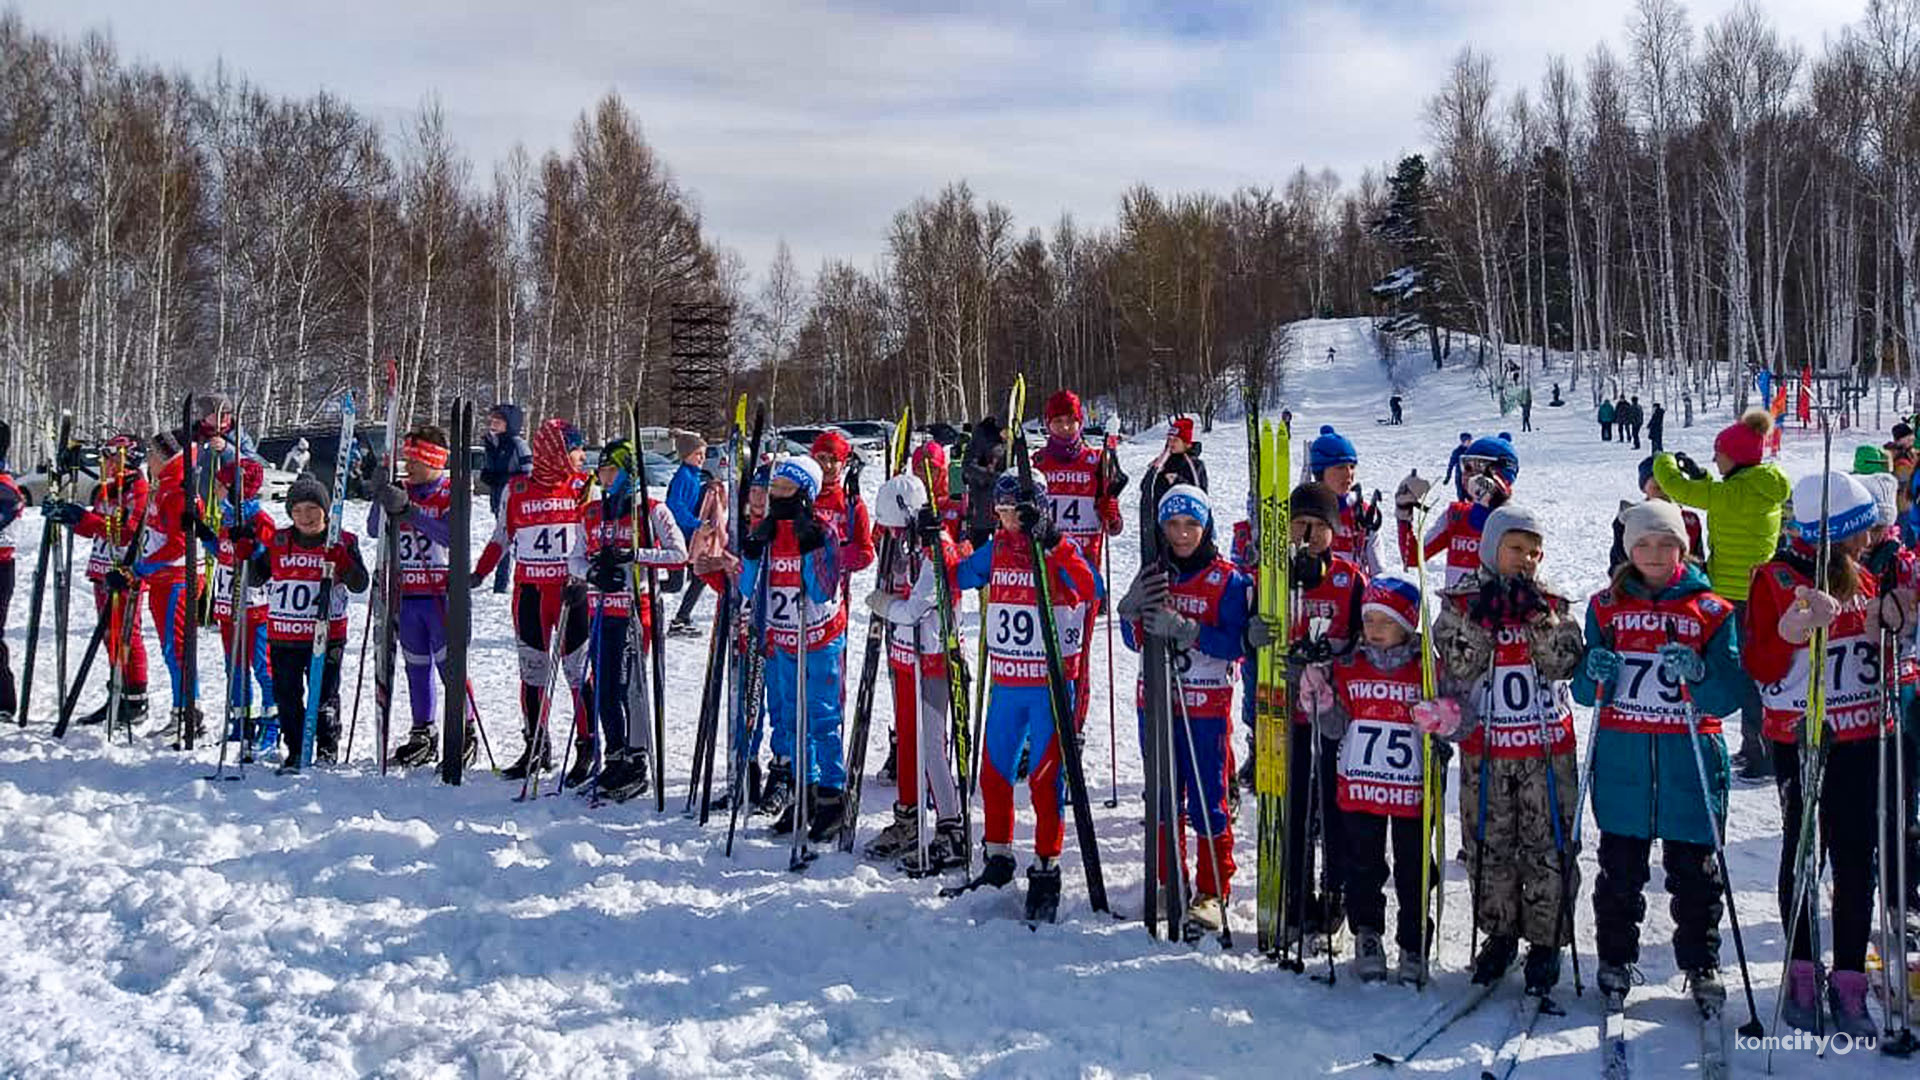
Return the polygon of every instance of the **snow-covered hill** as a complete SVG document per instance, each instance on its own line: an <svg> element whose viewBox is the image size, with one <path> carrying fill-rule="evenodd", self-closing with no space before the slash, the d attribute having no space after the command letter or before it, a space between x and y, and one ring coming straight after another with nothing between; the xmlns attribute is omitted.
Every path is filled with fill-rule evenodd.
<svg viewBox="0 0 1920 1080"><path fill-rule="evenodd" d="M834 854L797 877L756 821L730 861L720 852L724 827L703 830L679 815L692 743L691 705L672 714L669 814L657 817L648 802L591 810L570 795L521 806L483 770L457 790L429 775L375 776L364 718L351 767L284 780L258 768L239 784L208 783L212 750L185 760L150 741L106 747L92 729L53 743L46 681L26 728L0 734L0 1076L931 1076L1312 1075L1355 1069L1431 1007L1411 991L1341 980L1332 989L1276 970L1251 952L1171 946L1088 909L1070 841L1062 922L1034 933L1019 922L1016 890L941 901L934 881L910 881ZM1332 423L1360 446L1362 484L1387 491L1411 467L1438 480L1458 432L1513 431L1523 460L1517 493L1550 520L1546 569L1574 596L1600 586L1616 500L1634 496L1636 452L1601 441L1585 408L1536 408L1532 433L1499 412L1465 367L1401 366L1408 424L1382 427L1391 388L1365 319L1299 323L1284 393L1302 440ZM1139 764L1128 711L1135 663L1122 650L1112 684L1095 677L1087 751L1110 892L1123 911L1140 904ZM1771 891L1779 824L1771 788L1736 791L1729 846L1764 1019L1770 1019L1782 940ZM1668 952L1666 904L1651 895L1645 936L1647 986L1629 1008L1634 1061L1644 1076L1680 1076L1691 1068L1695 1034ZM513 650L502 597L476 595L475 683L495 755L504 763L518 748ZM1595 1005L1563 988L1571 1015L1543 1023L1522 1064L1523 1075L1596 1073ZM1489 1005L1417 1063L1422 1075L1475 1075L1508 1010ZM1229 422L1202 436L1223 524L1240 516L1247 475L1244 430ZM1465 986L1467 881L1452 865L1436 999ZM1775 1061L1781 1075L1896 1074L1898 1066L1858 1052L1835 1066L1785 1051ZM670 699L696 702L705 642L670 643ZM1242 812L1236 931L1252 941L1252 800ZM1108 810L1108 701L1118 687L1118 808ZM1674 423L1668 445L1704 456L1722 417L1682 431ZM1784 463L1795 476L1816 465L1818 441L1789 435ZM892 791L870 783L862 836L881 826ZM23 579L10 613L8 640L18 664L28 593ZM1132 578L1137 554L1129 536L1112 553L1117 588ZM1593 968L1590 909L1583 895L1577 916L1588 978ZM1158 440L1143 436L1121 452L1136 476ZM83 599L71 631L76 656L93 624ZM30 568L39 529L29 516L18 561ZM1762 1055L1736 1051L1734 1068L1757 1073ZM884 753L885 694L869 762ZM209 641L201 670L221 670ZM1738 1002L1730 939L1723 955Z"/></svg>

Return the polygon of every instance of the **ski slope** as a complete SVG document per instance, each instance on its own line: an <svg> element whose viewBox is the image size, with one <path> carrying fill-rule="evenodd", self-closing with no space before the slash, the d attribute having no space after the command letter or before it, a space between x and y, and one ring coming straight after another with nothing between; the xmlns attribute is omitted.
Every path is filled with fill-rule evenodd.
<svg viewBox="0 0 1920 1080"><path fill-rule="evenodd" d="M42 679L27 727L0 731L0 900L0 1075L105 1077L1108 1076L1368 1074L1368 1058L1467 982L1467 880L1452 864L1437 981L1424 998L1398 986L1322 985L1277 970L1253 954L1253 799L1241 810L1235 952L1154 943L1139 926L1090 911L1070 830L1061 924L1032 931L1019 921L1019 887L942 901L936 880L912 881L839 854L824 855L802 876L786 872L787 847L751 819L732 860L721 853L725 824L703 830L681 816L705 641L669 642L669 722L669 813L656 816L649 799L591 810L571 794L523 805L482 767L454 790L428 771L379 778L364 714L349 767L281 779L258 767L237 784L206 781L215 752L168 753L157 738L105 747L95 728L52 741L51 675ZM1536 407L1534 433L1501 416L1467 365L1436 373L1418 352L1401 368L1408 424L1382 427L1391 388L1366 319L1298 323L1283 402L1295 412L1296 458L1322 423L1333 423L1360 447L1362 485L1389 492L1410 467L1439 481L1458 432L1514 431L1522 462L1516 494L1548 518L1546 572L1572 597L1602 585L1612 511L1635 493L1636 452L1598 441L1582 389L1565 408ZM1129 708L1135 663L1123 649L1107 682L1104 634L1096 637L1086 759L1110 895L1123 913L1141 905L1140 769ZM1770 1021L1782 944L1771 891L1779 822L1770 787L1735 790L1728 846L1764 1020ZM1696 1032L1666 945L1671 927L1655 873L1643 937L1646 983L1628 1007L1633 1063L1643 1077L1691 1072ZM502 596L475 594L474 682L494 755L503 765L519 748L513 645ZM1541 1022L1518 1076L1597 1074L1597 994L1575 999L1569 966L1559 994L1570 1015ZM1508 990L1399 1072L1475 1077L1506 1023ZM1233 419L1202 436L1225 536L1248 486L1245 430ZM1906 1075L1909 1068L1857 1051L1840 1063L1781 1051L1779 1075ZM8 639L18 666L39 520L25 520ZM1682 431L1675 408L1668 445L1703 457L1724 416ZM892 789L869 780L861 840L886 822ZM1789 434L1783 464L1796 476L1817 464L1818 440ZM1132 526L1112 552L1115 588L1124 588L1137 566ZM1159 447L1155 431L1122 448L1123 465L1135 477ZM1586 978L1594 969L1590 907L1583 893L1576 915ZM1730 936L1724 945L1731 1025L1744 1020ZM90 603L77 596L70 645L76 659L93 624ZM220 691L218 648L205 633L201 661L210 699ZM869 764L885 756L886 694L881 694ZM850 661L856 664L867 611L854 604ZM1757 1074L1764 1054L1734 1050L1733 1068ZM1114 762L1105 732L1115 692L1119 749ZM1023 809L1017 841L1024 868L1033 820ZM1110 761L1117 770L1119 807L1106 810ZM157 707L166 700L153 640ZM52 672L49 634L39 671Z"/></svg>

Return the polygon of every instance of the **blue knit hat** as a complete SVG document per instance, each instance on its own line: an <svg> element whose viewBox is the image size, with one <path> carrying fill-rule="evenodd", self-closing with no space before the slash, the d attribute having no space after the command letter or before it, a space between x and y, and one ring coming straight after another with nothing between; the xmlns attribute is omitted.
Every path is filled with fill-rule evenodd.
<svg viewBox="0 0 1920 1080"><path fill-rule="evenodd" d="M804 491L809 500L818 497L822 481L821 469L810 457L798 456L787 456L776 460L771 471L771 478L785 478Z"/></svg>
<svg viewBox="0 0 1920 1080"><path fill-rule="evenodd" d="M1176 484L1168 489L1158 502L1157 521L1163 524L1173 516L1186 516L1198 522L1204 527L1211 525L1212 513L1210 502L1206 492L1194 485Z"/></svg>
<svg viewBox="0 0 1920 1080"><path fill-rule="evenodd" d="M1332 425L1322 425L1319 436L1310 444L1310 469L1316 477L1327 468L1339 465L1356 465L1358 460L1356 449L1351 441L1337 432Z"/></svg>
<svg viewBox="0 0 1920 1080"><path fill-rule="evenodd" d="M1475 440L1467 448L1463 456L1470 458L1484 458L1496 462L1496 469L1509 486L1516 481L1519 470L1518 456L1510 441L1499 437L1487 436Z"/></svg>

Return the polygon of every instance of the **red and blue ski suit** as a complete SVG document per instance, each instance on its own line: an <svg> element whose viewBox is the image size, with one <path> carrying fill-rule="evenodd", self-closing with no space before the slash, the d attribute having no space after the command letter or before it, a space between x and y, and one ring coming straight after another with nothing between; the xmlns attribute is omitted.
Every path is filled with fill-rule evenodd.
<svg viewBox="0 0 1920 1080"><path fill-rule="evenodd" d="M451 480L444 474L423 484L406 486L410 507L397 526L397 565L399 598L392 631L408 677L410 719L414 728L431 728L440 713L437 702L438 686L434 668L443 670L447 657L447 592L449 575ZM377 500L370 507L367 523L369 536L380 538L388 523Z"/></svg>
<svg viewBox="0 0 1920 1080"><path fill-rule="evenodd" d="M1013 781L1022 749L1031 743L1028 783L1036 818L1034 855L1047 858L1058 857L1063 847L1062 795L1064 788L1038 610L1039 594L1027 536L1001 529L961 564L956 577L961 589L986 588L990 623L986 630L989 673L994 685L984 725L981 788L985 810L984 842L1010 847L1014 828ZM1045 556L1048 587L1070 701L1084 670L1086 620L1082 614L1100 597L1100 581L1077 544L1063 536Z"/></svg>
<svg viewBox="0 0 1920 1080"><path fill-rule="evenodd" d="M150 615L162 648L162 657L172 683L172 708L184 708L197 699L197 687L184 686L181 659L185 646L186 619L193 616L192 602L186 597L185 564L189 546L184 516L198 507L190 505L181 485L186 456L183 452L162 465L153 479L154 492L147 501L143 551L133 567L134 576L146 585Z"/></svg>
<svg viewBox="0 0 1920 1080"><path fill-rule="evenodd" d="M1201 848L1193 876L1197 893L1225 897L1234 873L1232 818L1227 804L1232 760L1230 741L1236 673L1243 655L1252 579L1219 556L1191 573L1174 572L1169 581L1168 603L1175 612L1199 623L1199 635L1190 651L1169 647L1173 680L1175 781L1186 821L1198 821L1203 814L1208 826L1195 838ZM1137 652L1141 647L1143 629L1131 618L1121 624L1125 645ZM1143 676L1135 685L1142 746L1147 742ZM1184 826L1180 834L1183 862L1187 843ZM1206 847L1209 833L1214 838L1211 850Z"/></svg>
<svg viewBox="0 0 1920 1080"><path fill-rule="evenodd" d="M793 760L797 742L796 736L801 636L804 628L806 674L807 776L795 778L803 783L836 790L844 789L846 778L841 730L847 618L842 600L838 534L825 515L818 515L825 535L824 547L803 555L790 521L776 521L774 535L762 557L744 560L739 587L744 595L753 596L762 571L767 574L765 694L773 756L779 760Z"/></svg>

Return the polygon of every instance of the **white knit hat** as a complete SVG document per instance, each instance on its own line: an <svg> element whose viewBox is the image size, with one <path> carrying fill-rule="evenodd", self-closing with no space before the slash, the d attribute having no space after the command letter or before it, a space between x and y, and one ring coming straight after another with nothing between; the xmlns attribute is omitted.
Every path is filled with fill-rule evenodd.
<svg viewBox="0 0 1920 1080"><path fill-rule="evenodd" d="M1898 513L1897 498L1898 478L1889 472L1854 476L1873 494L1876 505L1875 525L1882 527L1893 525L1897 519Z"/></svg>
<svg viewBox="0 0 1920 1080"><path fill-rule="evenodd" d="M1842 472L1812 473L1795 482L1791 498L1793 521L1796 532L1805 543L1818 544L1822 538L1821 515L1824 490L1827 512L1826 538L1831 542L1844 540L1873 526L1878 510L1874 496L1860 479Z"/></svg>
<svg viewBox="0 0 1920 1080"><path fill-rule="evenodd" d="M1682 512L1676 504L1662 500L1648 500L1623 509L1619 515L1622 526L1622 546L1629 554L1640 539L1648 535L1667 534L1679 540L1684 555L1689 547L1689 538Z"/></svg>

